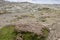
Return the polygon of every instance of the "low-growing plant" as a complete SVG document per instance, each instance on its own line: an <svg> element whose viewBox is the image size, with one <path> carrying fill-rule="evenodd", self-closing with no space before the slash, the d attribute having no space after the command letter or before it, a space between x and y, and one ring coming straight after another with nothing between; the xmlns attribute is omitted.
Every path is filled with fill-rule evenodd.
<svg viewBox="0 0 60 40"><path fill-rule="evenodd" d="M4 27L0 29L0 40L15 40L16 38L16 33L14 31L14 25L6 25L8 26L4 26Z"/></svg>

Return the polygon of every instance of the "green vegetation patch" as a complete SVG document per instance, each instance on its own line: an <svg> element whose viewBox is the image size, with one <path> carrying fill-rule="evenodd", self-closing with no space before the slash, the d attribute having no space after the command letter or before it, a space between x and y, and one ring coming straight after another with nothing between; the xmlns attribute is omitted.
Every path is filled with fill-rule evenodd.
<svg viewBox="0 0 60 40"><path fill-rule="evenodd" d="M16 36L16 33L14 31L14 26L10 25L9 25L7 26L6 26L1 29L0 30L0 40L15 40Z"/></svg>
<svg viewBox="0 0 60 40"><path fill-rule="evenodd" d="M39 40L38 36L39 38L39 36L33 33L27 32L23 32L21 33L22 35L22 39L25 40Z"/></svg>
<svg viewBox="0 0 60 40"><path fill-rule="evenodd" d="M19 33L16 32L14 28L16 26L10 25L6 26L5 26L1 29L0 30L0 40L16 40L16 38ZM48 37L49 30L46 28L44 28L40 31L42 31L42 35L38 35L34 33L28 32L20 32L21 36L18 37L20 37L24 40L46 40L47 35Z"/></svg>
<svg viewBox="0 0 60 40"><path fill-rule="evenodd" d="M50 31L48 28L43 28L42 31L43 35L42 33L42 37L46 38L48 35Z"/></svg>

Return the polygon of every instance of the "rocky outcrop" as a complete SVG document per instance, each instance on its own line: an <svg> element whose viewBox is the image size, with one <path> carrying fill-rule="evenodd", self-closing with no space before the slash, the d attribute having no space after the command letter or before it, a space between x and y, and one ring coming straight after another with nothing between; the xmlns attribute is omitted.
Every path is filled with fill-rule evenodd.
<svg viewBox="0 0 60 40"><path fill-rule="evenodd" d="M46 26L39 24L41 23L35 22L31 22L27 24L25 23L22 24L22 23L16 25L16 28L17 32L22 32L20 31L28 32L32 32L37 34L38 35L42 34L41 29L45 27Z"/></svg>

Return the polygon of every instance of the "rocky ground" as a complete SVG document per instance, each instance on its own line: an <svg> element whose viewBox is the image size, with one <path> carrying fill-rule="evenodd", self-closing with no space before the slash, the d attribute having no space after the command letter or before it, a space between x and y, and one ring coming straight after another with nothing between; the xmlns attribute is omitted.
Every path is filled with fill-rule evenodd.
<svg viewBox="0 0 60 40"><path fill-rule="evenodd" d="M0 2L0 27L2 27L6 25L12 24L16 24L17 25L21 23L24 24L22 23L27 23L27 24L31 22L34 22L32 23L37 22L43 25L44 26L49 28L50 30L49 36L48 36L47 40L60 40L60 5L56 4L54 5L53 3L52 5L48 4L34 4L26 2L20 3L16 3L4 2L6 3ZM35 25L34 23L33 25ZM38 25L37 23L36 25ZM57 5L57 6L56 7L56 5Z"/></svg>

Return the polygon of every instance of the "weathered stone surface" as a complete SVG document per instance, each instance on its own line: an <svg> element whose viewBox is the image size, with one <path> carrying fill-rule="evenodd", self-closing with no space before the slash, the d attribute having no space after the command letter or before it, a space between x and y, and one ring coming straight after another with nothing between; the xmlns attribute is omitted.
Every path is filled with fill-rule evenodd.
<svg viewBox="0 0 60 40"><path fill-rule="evenodd" d="M42 30L41 32L42 28L46 27L38 22L31 22L27 24L26 23L22 23L16 24L16 28L14 28L18 31L16 32L23 32L21 31L28 32L32 32L37 34L38 35L42 34Z"/></svg>

